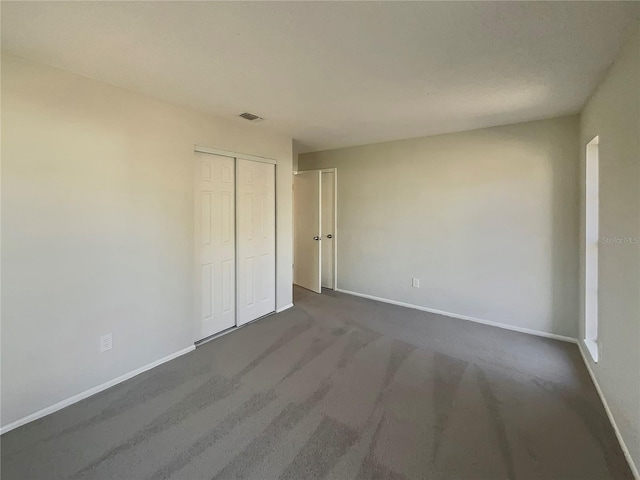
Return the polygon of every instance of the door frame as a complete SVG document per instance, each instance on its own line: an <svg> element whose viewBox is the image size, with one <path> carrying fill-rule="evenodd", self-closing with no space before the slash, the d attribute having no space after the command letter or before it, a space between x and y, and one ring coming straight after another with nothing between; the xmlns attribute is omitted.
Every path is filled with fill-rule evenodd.
<svg viewBox="0 0 640 480"><path fill-rule="evenodd" d="M278 299L277 294L278 272L278 206L277 181L278 167L276 159L213 148L195 144L193 149L193 153L209 154L227 157L234 159L234 184L237 180L237 159L241 159L270 164L274 165L274 236L275 246L274 250L275 272L274 292L275 306L274 313L278 313ZM235 278L236 325L232 327L205 338L199 339L200 320L194 315L192 320L193 330L192 338L195 345L197 346L248 325L261 318L249 322L240 326L237 325L237 317L238 261L237 257L238 253L236 243L235 262L234 268ZM197 220L194 214L193 230L194 238L193 242L194 248L192 263L194 285L192 302L195 308L198 300L197 294L200 278L197 273L198 251L195 247L195 229ZM192 205L195 206L196 198L196 176L198 163L194 154L192 164ZM234 214L237 221L237 188L234 195ZM238 225L236 220L234 234L237 240Z"/></svg>
<svg viewBox="0 0 640 480"><path fill-rule="evenodd" d="M338 291L338 264L337 260L338 244L338 182L338 172L336 167L330 167L328 168L316 169L300 170L294 173L294 175L302 174L306 172L315 171L319 171L322 176L322 173L334 173L334 218L333 239L334 243L333 254L333 290ZM320 187L320 219L322 214L322 177L321 175ZM322 259L322 249L320 249L320 269L321 271ZM323 235L322 230L319 234ZM295 244L295 237L294 239L294 246Z"/></svg>

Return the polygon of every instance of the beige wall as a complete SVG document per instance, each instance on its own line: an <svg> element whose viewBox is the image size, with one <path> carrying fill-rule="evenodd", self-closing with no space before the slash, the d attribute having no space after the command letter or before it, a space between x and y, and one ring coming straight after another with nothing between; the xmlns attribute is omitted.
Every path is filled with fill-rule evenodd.
<svg viewBox="0 0 640 480"><path fill-rule="evenodd" d="M599 323L598 334L599 360L596 365L586 354L618 427L635 463L636 468L640 466L640 226L640 24L583 110L581 118L580 140L581 156L581 180L580 185L584 185L585 146L594 136L599 136L599 160L600 168L599 213L600 235L599 258ZM584 212L582 214L581 252L584 256ZM584 314L584 296L581 294L581 319ZM584 338L584 325L582 321L580 338ZM584 262L579 277L584 279ZM584 189L581 196L584 211Z"/></svg>
<svg viewBox="0 0 640 480"><path fill-rule="evenodd" d="M120 88L11 56L2 57L2 426L38 410L194 344L193 293L193 144L277 158L277 307L282 307L292 302L292 139L263 131L259 126L245 125L177 107ZM114 348L107 353L98 353L98 336L112 331Z"/></svg>
<svg viewBox="0 0 640 480"><path fill-rule="evenodd" d="M293 139L292 146L292 157L293 155L292 163L293 161L292 166L293 172L297 172L298 170L299 147L298 143L294 140Z"/></svg>
<svg viewBox="0 0 640 480"><path fill-rule="evenodd" d="M578 117L573 116L494 128L299 155L299 170L338 167L338 288L527 329L575 337L578 332L578 132ZM420 278L420 289L412 288L412 277Z"/></svg>

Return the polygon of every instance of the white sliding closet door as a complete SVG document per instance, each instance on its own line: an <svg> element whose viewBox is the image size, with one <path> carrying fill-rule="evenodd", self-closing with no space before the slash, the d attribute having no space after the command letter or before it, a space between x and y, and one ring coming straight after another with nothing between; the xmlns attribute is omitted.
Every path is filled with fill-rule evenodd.
<svg viewBox="0 0 640 480"><path fill-rule="evenodd" d="M240 159L236 159L237 183L237 270L238 280L237 325L241 325L275 311L275 165Z"/></svg>
<svg viewBox="0 0 640 480"><path fill-rule="evenodd" d="M199 321L199 340L236 325L235 282L235 167L233 158L196 152L195 235L197 264L196 279L196 314Z"/></svg>

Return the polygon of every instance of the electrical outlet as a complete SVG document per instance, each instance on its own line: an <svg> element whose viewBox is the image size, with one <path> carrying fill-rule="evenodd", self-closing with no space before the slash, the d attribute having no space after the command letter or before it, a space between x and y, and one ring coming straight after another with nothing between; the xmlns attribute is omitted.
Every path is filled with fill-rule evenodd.
<svg viewBox="0 0 640 480"><path fill-rule="evenodd" d="M412 287L415 288L419 288L420 284L420 280L416 278L413 278L412 281Z"/></svg>
<svg viewBox="0 0 640 480"><path fill-rule="evenodd" d="M104 352L108 350L112 349L113 345L112 333L110 333L100 337L100 352Z"/></svg>

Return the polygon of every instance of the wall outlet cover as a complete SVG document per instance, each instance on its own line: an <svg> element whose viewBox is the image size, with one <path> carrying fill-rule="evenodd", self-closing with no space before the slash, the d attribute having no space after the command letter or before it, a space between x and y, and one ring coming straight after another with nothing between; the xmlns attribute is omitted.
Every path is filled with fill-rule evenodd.
<svg viewBox="0 0 640 480"><path fill-rule="evenodd" d="M100 352L103 352L112 349L113 345L113 341L111 333L104 335L100 337Z"/></svg>

